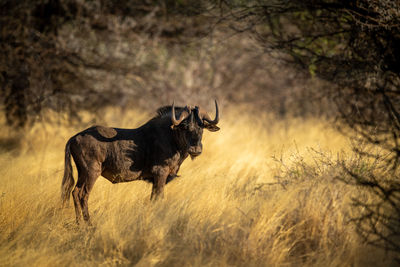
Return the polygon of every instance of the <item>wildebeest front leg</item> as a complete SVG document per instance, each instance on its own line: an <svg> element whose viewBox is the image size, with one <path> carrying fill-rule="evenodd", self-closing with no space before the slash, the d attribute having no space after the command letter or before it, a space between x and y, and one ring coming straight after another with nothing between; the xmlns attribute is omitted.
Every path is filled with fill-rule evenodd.
<svg viewBox="0 0 400 267"><path fill-rule="evenodd" d="M153 184L151 196L151 200L154 200L165 197L164 196L164 186L165 186L168 175L168 172L164 171L160 171L155 176L153 182Z"/></svg>

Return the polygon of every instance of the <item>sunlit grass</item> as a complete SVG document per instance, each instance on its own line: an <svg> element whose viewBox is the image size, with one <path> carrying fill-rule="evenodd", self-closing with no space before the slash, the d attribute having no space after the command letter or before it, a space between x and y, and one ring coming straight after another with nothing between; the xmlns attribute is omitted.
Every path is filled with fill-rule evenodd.
<svg viewBox="0 0 400 267"><path fill-rule="evenodd" d="M315 161L319 154L309 152L313 149L334 158L339 153L346 156L351 154L349 141L324 122L313 119L291 119L280 121L268 116L254 118L237 111L224 111L220 124L221 130L215 133L205 133L203 140L204 150L202 155L193 161L188 158L181 166L180 177L167 185L164 199L156 202L150 202L151 185L142 181L112 185L107 180L99 178L90 196L89 205L94 228L76 227L72 201L67 209L60 209L60 189L63 170L64 146L69 137L91 124L91 116L86 114L81 128L67 127L61 118L59 124L37 124L18 137L24 140L18 145L4 145L0 159L0 265L32 266L105 265L172 266L280 266L284 265L347 266L381 265L385 259L382 253L361 243L349 218L353 212L350 201L354 188L336 180L337 171L335 166ZM152 116L134 110L123 112L116 110L109 110L104 114L102 124L110 126L135 128ZM311 176L293 167L300 157L307 164L321 167ZM285 185L277 184L276 175L288 175L288 171L303 179ZM11 136L4 127L0 134L4 140L12 140ZM288 170L282 172L282 161Z"/></svg>

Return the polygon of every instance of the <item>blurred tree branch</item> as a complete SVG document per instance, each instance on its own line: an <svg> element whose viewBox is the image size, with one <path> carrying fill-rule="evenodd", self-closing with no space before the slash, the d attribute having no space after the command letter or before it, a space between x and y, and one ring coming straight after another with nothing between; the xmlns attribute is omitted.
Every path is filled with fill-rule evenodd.
<svg viewBox="0 0 400 267"><path fill-rule="evenodd" d="M204 36L209 30L197 15L210 7L201 1L158 1L154 2L144 1L90 1L60 0L14 1L2 0L0 4L1 8L0 15L0 47L3 52L0 57L1 102L3 103L8 125L23 127L29 122L33 122L41 115L43 108L51 108L59 112L66 111L71 115L77 117L77 112L82 109L95 110L104 105L118 104L124 96L118 83L113 87L94 88L96 84L91 81L102 72L119 77L134 75L141 79L151 83L152 77L146 69L156 67L149 65L140 65L135 62L128 62L125 57L133 50L125 47L123 52L112 48L135 37L140 42L160 38L173 41L194 36ZM174 15L186 16L185 20L172 19ZM132 36L123 41L121 36ZM136 54L132 54L130 59L135 58Z"/></svg>

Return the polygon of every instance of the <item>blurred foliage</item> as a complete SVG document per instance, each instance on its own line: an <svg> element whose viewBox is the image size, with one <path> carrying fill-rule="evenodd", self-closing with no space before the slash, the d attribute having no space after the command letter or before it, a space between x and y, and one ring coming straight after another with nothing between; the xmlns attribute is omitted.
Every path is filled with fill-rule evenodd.
<svg viewBox="0 0 400 267"><path fill-rule="evenodd" d="M379 1L359 0L350 1L330 0L314 0L310 1L287 0L283 1L251 1L247 2L225 1L224 9L231 14L225 18L235 30L251 32L266 52L278 51L287 63L329 82L328 86L319 88L336 103L339 117L365 140L391 153L390 164L396 169L400 156L400 148L398 140L400 132L400 64L400 2L384 0Z"/></svg>
<svg viewBox="0 0 400 267"><path fill-rule="evenodd" d="M2 29L0 39L2 53L0 59L0 79L3 92L2 96L8 124L21 127L29 121L35 121L35 116L40 115L43 108L50 108L59 111L67 111L75 117L80 109L96 110L103 105L115 105L125 97L122 90L125 85L115 81L129 74L135 76L137 80L150 80L152 71L158 67L152 58L140 60L142 50L158 36L168 38L188 35L185 31L185 24L191 25L189 34L201 36L205 30L198 20L188 21L197 14L191 9L185 9L184 6L193 6L190 1L171 2L125 1L77 1L44 0L40 1L1 1L1 13L0 24ZM114 86L107 85L99 88L95 81L99 76L105 76L109 79L113 79ZM183 8L189 19L178 23L170 17L180 13ZM197 2L194 8L200 8L201 4Z"/></svg>
<svg viewBox="0 0 400 267"><path fill-rule="evenodd" d="M335 0L290 0L260 1L243 2L233 1L224 1L224 13L229 14L225 18L232 28L240 32L250 32L266 52L280 53L282 59L292 66L328 82L327 86L321 86L320 90L335 103L338 111L337 117L354 131L355 151L363 158L362 162L379 162L371 173L343 166L352 179L346 181L366 188L378 198L374 203L368 203L359 198L354 199L355 205L363 212L354 220L361 235L370 243L400 253L399 235L400 201L399 167L400 154L400 2L388 0L353 0L349 1ZM386 170L377 174L377 170Z"/></svg>
<svg viewBox="0 0 400 267"><path fill-rule="evenodd" d="M74 119L79 119L79 110L88 110L101 115L105 106L118 106L125 107L138 106L148 111L154 111L158 106L168 104L174 100L182 104L190 103L211 107L213 98L218 98L223 106L234 104L250 104L256 111L265 110L282 115L291 114L299 116L327 113L321 107L317 112L308 99L313 98L320 100L322 95L306 89L311 83L306 81L306 77L286 68L282 70L281 64L256 47L254 41L248 36L239 36L218 17L222 2L206 1L112 1L43 0L39 1L1 1L1 27L0 44L3 52L0 57L1 100L7 119L8 125L22 128L43 119L43 110L50 109L60 112L66 112Z"/></svg>

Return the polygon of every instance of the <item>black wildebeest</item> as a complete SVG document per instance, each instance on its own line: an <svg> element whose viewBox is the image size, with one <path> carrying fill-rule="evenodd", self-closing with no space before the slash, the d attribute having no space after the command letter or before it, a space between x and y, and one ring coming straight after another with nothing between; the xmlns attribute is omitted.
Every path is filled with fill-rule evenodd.
<svg viewBox="0 0 400 267"><path fill-rule="evenodd" d="M71 137L65 146L65 169L62 184L62 200L66 204L72 191L77 223L79 223L81 216L81 210L85 221L90 223L88 208L88 197L97 179L101 175L113 183L127 182L137 180L145 180L152 183L151 200L163 195L164 185L176 177L181 164L189 155L193 158L201 154L202 150L202 141L203 128L213 131L218 131L219 114L217 101L215 101L216 113L213 121L206 112L197 107L188 106L184 107L167 106L157 109L157 115L141 127L134 129L124 129L95 126L89 128ZM78 180L73 191L74 181L72 174L71 154L75 162L78 173Z"/></svg>

